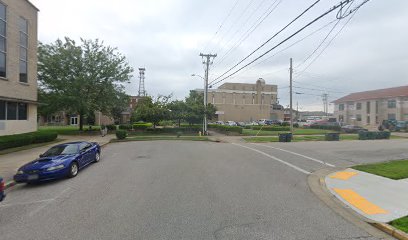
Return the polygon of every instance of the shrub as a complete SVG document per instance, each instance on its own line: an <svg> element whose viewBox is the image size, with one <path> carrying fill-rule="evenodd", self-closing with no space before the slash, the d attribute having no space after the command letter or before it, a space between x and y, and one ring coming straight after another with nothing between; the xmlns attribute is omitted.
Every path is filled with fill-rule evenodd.
<svg viewBox="0 0 408 240"><path fill-rule="evenodd" d="M128 124L121 124L123 125L119 125L119 129L124 130L128 130L132 129L132 125Z"/></svg>
<svg viewBox="0 0 408 240"><path fill-rule="evenodd" d="M125 139L127 136L127 131L125 130L120 129L116 131L116 135L117 139Z"/></svg>
<svg viewBox="0 0 408 240"><path fill-rule="evenodd" d="M133 129L138 130L144 130L148 128L153 126L153 124L151 123L134 123L133 125Z"/></svg>
<svg viewBox="0 0 408 240"><path fill-rule="evenodd" d="M38 131L40 132L35 132L20 134L11 135L3 136L0 137L0 150L28 145L34 143L38 143L49 142L54 140L58 137L56 132L44 132Z"/></svg>
<svg viewBox="0 0 408 240"><path fill-rule="evenodd" d="M258 126L253 126L252 129L255 130L260 130L262 127L262 130L267 131L290 131L290 127L282 126L262 126L256 125Z"/></svg>
<svg viewBox="0 0 408 240"><path fill-rule="evenodd" d="M242 134L243 128L238 126L230 126L215 124L211 124L207 126L219 132L224 133L228 135L232 133L238 134Z"/></svg>
<svg viewBox="0 0 408 240"><path fill-rule="evenodd" d="M109 124L111 125L107 125L106 128L111 131L117 130L117 126L113 124Z"/></svg>
<svg viewBox="0 0 408 240"><path fill-rule="evenodd" d="M290 122L283 122L282 121L281 126L290 126Z"/></svg>

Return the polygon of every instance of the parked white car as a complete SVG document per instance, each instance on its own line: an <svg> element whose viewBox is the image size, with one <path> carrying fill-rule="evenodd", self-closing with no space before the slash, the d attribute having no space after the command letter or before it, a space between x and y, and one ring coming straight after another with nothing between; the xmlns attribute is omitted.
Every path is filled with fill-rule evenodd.
<svg viewBox="0 0 408 240"><path fill-rule="evenodd" d="M236 122L232 121L226 121L225 125L232 126L237 126Z"/></svg>

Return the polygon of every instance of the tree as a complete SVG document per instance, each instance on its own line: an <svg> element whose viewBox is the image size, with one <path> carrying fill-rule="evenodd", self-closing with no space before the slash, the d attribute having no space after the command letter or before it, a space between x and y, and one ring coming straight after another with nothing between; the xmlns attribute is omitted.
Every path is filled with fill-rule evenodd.
<svg viewBox="0 0 408 240"><path fill-rule="evenodd" d="M204 102L204 98L203 94L193 90L191 90L189 95L190 96L186 97L185 102L188 108L188 111L187 115L185 119L189 124L193 124L202 123L205 111ZM216 108L213 104L209 103L208 105L207 103L207 119L211 119L215 116Z"/></svg>
<svg viewBox="0 0 408 240"><path fill-rule="evenodd" d="M170 112L167 106L171 97L172 96L163 96L159 95L154 102L151 97L147 97L139 104L137 106L132 116L132 121L140 121L151 122L154 127L161 121L170 119Z"/></svg>
<svg viewBox="0 0 408 240"><path fill-rule="evenodd" d="M185 120L188 115L189 109L187 105L184 101L177 100L172 102L171 101L168 105L168 108L171 112L170 117L171 119L177 121L178 125L179 128L182 120Z"/></svg>
<svg viewBox="0 0 408 240"><path fill-rule="evenodd" d="M98 40L87 40L81 39L81 44L77 45L75 41L66 37L63 41L59 39L53 43L49 44L39 44L38 53L38 68L39 92L44 96L39 98L46 104L48 110L63 110L78 113L80 117L79 124L80 131L83 129L83 123L84 115L95 111L99 111L106 115L112 116L116 107L125 107L128 103L128 98L124 92L124 88L123 83L129 81L132 76L133 69L122 54L118 53L117 49L109 46L105 46Z"/></svg>

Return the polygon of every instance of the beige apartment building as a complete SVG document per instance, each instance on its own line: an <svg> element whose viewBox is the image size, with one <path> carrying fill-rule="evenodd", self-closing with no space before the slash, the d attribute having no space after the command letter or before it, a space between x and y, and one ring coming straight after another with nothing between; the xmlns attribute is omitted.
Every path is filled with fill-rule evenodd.
<svg viewBox="0 0 408 240"><path fill-rule="evenodd" d="M334 101L335 106L334 113L337 120L344 123L362 126L376 127L384 120L391 120L408 121L408 86L402 86L400 87L388 88L362 92L353 93Z"/></svg>
<svg viewBox="0 0 408 240"><path fill-rule="evenodd" d="M8 135L36 131L37 129L37 15L38 9L27 0L0 0L0 135Z"/></svg>
<svg viewBox="0 0 408 240"><path fill-rule="evenodd" d="M264 79L260 78L256 82L255 84L243 83L224 83L216 89L208 89L208 97L207 102L216 106L217 110L217 120L222 121L241 121L246 122L255 121L261 119L283 119L283 109L274 108L277 104L277 85L266 84ZM204 91L202 89L198 89L199 93Z"/></svg>

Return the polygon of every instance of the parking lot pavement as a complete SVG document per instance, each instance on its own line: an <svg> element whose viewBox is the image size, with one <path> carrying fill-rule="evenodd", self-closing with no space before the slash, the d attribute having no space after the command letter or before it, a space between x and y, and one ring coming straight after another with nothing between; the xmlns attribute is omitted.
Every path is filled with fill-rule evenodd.
<svg viewBox="0 0 408 240"><path fill-rule="evenodd" d="M359 239L380 239L384 236L379 233L372 235L348 222L330 209L310 191L306 179L309 171L325 165L309 159L296 160L298 156L283 151L277 155L277 150L246 144L239 146L233 144L204 142L165 141L131 142L110 144L103 149L101 161L86 168L76 178L37 185L18 185L0 206L0 225L1 239L217 239Z"/></svg>
<svg viewBox="0 0 408 240"><path fill-rule="evenodd" d="M6 154L0 155L0 176L2 176L6 182L12 180L13 176L16 172L18 168L25 164L38 158L39 154L43 153L47 150L52 146L58 144L75 141L84 141L97 142L100 144L105 144L111 140L115 135L108 135L104 137L98 136L74 136L60 135L59 138L64 139L64 141L30 149L20 151Z"/></svg>

